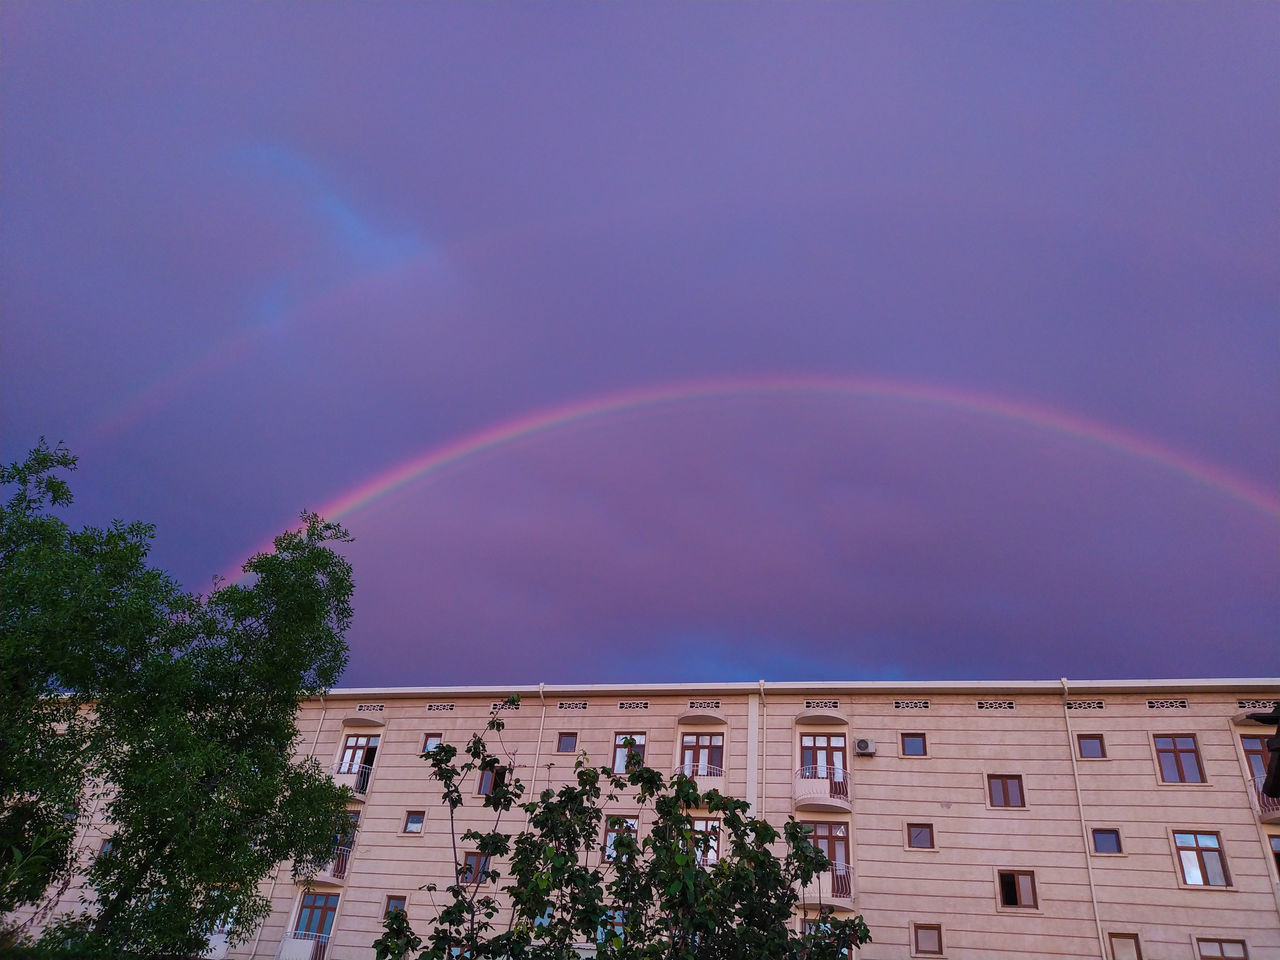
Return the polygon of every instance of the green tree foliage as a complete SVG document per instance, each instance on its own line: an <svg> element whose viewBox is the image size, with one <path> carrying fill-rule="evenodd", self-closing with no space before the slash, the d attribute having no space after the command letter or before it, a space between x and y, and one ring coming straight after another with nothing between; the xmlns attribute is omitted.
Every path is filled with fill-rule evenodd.
<svg viewBox="0 0 1280 960"><path fill-rule="evenodd" d="M517 960L575 960L575 944L595 944L598 957L614 960L739 960L837 960L872 938L862 916L838 917L829 904L807 901L804 892L831 863L807 838L804 828L791 818L782 830L749 814L749 804L714 791L700 792L696 781L679 773L669 779L635 760L623 776L578 757L571 782L522 804L523 783L500 775L515 765L491 752L484 736L476 735L460 753L447 743L423 755L442 790L453 833L456 880L442 891L446 899L425 938L422 960L490 957ZM492 830L455 830L466 795L466 779L494 770L494 787L482 800L493 816ZM625 793L648 827L642 838L617 833L609 857L601 848L607 814L603 807ZM409 958L418 945L403 915L388 919L378 958ZM715 836L694 829L694 816L718 818L720 832ZM514 809L525 813L525 826L516 832L503 827ZM460 848L482 855L477 870L458 855ZM503 723L496 712L487 728L500 739ZM499 857L509 862L507 884L494 863Z"/></svg>
<svg viewBox="0 0 1280 960"><path fill-rule="evenodd" d="M22 760L0 766L0 911L46 899L78 869L88 869L88 896L80 912L56 917L45 928L40 945L99 956L200 953L211 929L230 920L232 941L248 938L270 909L257 887L279 862L292 859L297 874L308 877L331 857L333 838L344 828L347 794L313 761L292 759L299 700L322 693L338 679L348 658L344 634L351 620L352 569L329 545L349 539L342 527L305 513L301 529L276 537L274 550L246 561L246 584L219 584L206 597L184 593L171 579L145 564L153 530L144 523L74 531L47 511L70 503L68 487L53 471L75 468L74 457L41 444L24 463L5 467L0 479L17 487L0 518L0 673L4 756ZM71 846L77 826L90 820L111 837L110 850L90 863Z"/></svg>

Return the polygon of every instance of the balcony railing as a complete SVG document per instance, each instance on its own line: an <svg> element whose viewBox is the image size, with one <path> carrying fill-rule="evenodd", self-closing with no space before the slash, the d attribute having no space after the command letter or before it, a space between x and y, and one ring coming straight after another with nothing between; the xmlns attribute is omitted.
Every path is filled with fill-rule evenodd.
<svg viewBox="0 0 1280 960"><path fill-rule="evenodd" d="M286 934L282 940L276 954L277 960L324 960L330 934L313 933L300 931L293 931Z"/></svg>
<svg viewBox="0 0 1280 960"><path fill-rule="evenodd" d="M1258 776L1251 779L1251 796L1254 807L1260 818L1267 822L1280 820L1280 799L1269 797L1263 793L1263 786L1266 776Z"/></svg>
<svg viewBox="0 0 1280 960"><path fill-rule="evenodd" d="M797 806L808 806L820 809L831 809L846 810L850 809L849 798L849 778L847 770L826 765L800 767L795 773L795 799Z"/></svg>
<svg viewBox="0 0 1280 960"><path fill-rule="evenodd" d="M820 874L809 884L802 888L801 893L806 906L815 906L823 904L839 904L852 901L854 895L851 869L847 863L833 863L828 870Z"/></svg>
<svg viewBox="0 0 1280 960"><path fill-rule="evenodd" d="M678 765L675 769L675 774L681 774L690 778L722 778L724 774L723 767L703 762L686 762Z"/></svg>
<svg viewBox="0 0 1280 960"><path fill-rule="evenodd" d="M332 774L336 784L348 786L356 796L363 797L368 791L371 774L373 769L373 765L358 765L346 763L338 763L333 769Z"/></svg>
<svg viewBox="0 0 1280 960"><path fill-rule="evenodd" d="M335 845L333 849L333 859L321 869L320 873L335 879L345 879L348 869L353 846L349 843Z"/></svg>

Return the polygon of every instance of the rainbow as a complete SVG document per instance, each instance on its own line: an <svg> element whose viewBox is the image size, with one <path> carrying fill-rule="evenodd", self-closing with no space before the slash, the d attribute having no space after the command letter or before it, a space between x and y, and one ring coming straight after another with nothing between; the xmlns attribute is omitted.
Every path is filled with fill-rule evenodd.
<svg viewBox="0 0 1280 960"><path fill-rule="evenodd" d="M525 439L622 413L707 399L775 395L818 395L884 399L954 410L1031 427L1091 444L1174 472L1273 518L1280 518L1280 499L1263 487L1163 443L1108 424L1025 401L899 379L848 376L770 375L731 377L656 385L601 395L533 412L492 426L428 450L365 481L324 505L318 512L328 519L344 519L407 485L467 459Z"/></svg>

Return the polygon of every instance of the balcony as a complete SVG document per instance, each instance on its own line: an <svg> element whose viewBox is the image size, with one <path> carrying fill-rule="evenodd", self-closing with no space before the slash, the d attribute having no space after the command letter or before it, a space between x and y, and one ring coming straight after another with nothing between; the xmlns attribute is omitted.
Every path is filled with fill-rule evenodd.
<svg viewBox="0 0 1280 960"><path fill-rule="evenodd" d="M848 813L852 810L849 795L849 778L847 770L830 766L805 766L796 771L794 783L794 805L797 810L811 810Z"/></svg>
<svg viewBox="0 0 1280 960"><path fill-rule="evenodd" d="M330 934L323 934L298 931L293 931L286 934L282 940L276 953L277 960L324 960Z"/></svg>
<svg viewBox="0 0 1280 960"><path fill-rule="evenodd" d="M848 864L834 863L828 870L820 874L808 885L801 888L802 907L813 908L826 905L838 908L851 909L854 897L852 871Z"/></svg>
<svg viewBox="0 0 1280 960"><path fill-rule="evenodd" d="M1250 790L1251 802L1262 823L1280 823L1280 799L1269 797L1264 794L1262 790L1265 776L1257 776L1250 781Z"/></svg>
<svg viewBox="0 0 1280 960"><path fill-rule="evenodd" d="M722 767L704 762L686 762L678 765L674 770L674 774L694 779L702 779L709 778L722 779L725 773Z"/></svg>
<svg viewBox="0 0 1280 960"><path fill-rule="evenodd" d="M311 882L312 885L323 886L339 886L346 878L353 846L349 842L335 845L333 849L333 858L319 870Z"/></svg>
<svg viewBox="0 0 1280 960"><path fill-rule="evenodd" d="M333 768L332 775L334 780L338 785L349 787L357 799L363 799L367 793L373 768L373 765L356 765L340 763Z"/></svg>

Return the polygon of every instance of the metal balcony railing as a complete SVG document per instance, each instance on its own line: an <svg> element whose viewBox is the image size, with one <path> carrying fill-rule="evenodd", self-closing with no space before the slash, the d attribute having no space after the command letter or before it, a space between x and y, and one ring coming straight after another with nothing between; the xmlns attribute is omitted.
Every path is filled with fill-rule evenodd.
<svg viewBox="0 0 1280 960"><path fill-rule="evenodd" d="M347 843L335 845L333 849L333 858L321 869L320 873L336 879L345 879L348 869L353 846L349 840Z"/></svg>
<svg viewBox="0 0 1280 960"><path fill-rule="evenodd" d="M371 774L373 769L373 765L358 765L346 763L338 763L331 772L336 783L347 786L359 797L363 797L368 791Z"/></svg>
<svg viewBox="0 0 1280 960"><path fill-rule="evenodd" d="M1268 820L1275 818L1280 818L1280 799L1269 797L1263 793L1264 776L1253 777L1250 782L1251 786L1251 798L1256 811L1261 818Z"/></svg>
<svg viewBox="0 0 1280 960"><path fill-rule="evenodd" d="M801 889L802 897L806 904L812 906L830 903L834 901L852 901L853 894L852 872L848 864L834 863L830 868L817 876L812 882Z"/></svg>
<svg viewBox="0 0 1280 960"><path fill-rule="evenodd" d="M291 931L282 939L276 954L277 960L324 960L330 934L313 933L300 931Z"/></svg>
<svg viewBox="0 0 1280 960"><path fill-rule="evenodd" d="M686 762L678 765L675 770L675 774L680 774L692 778L722 778L724 774L723 767L703 762Z"/></svg>

